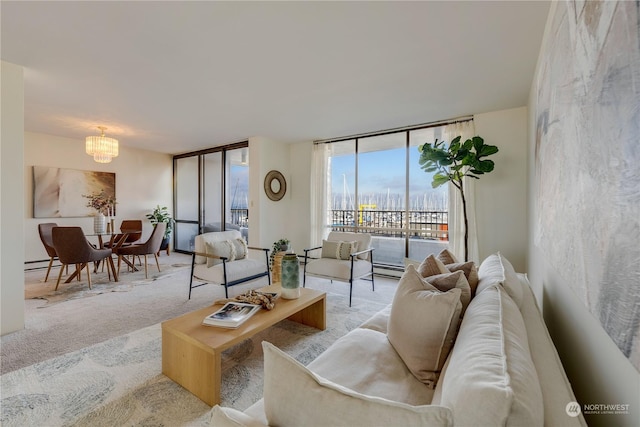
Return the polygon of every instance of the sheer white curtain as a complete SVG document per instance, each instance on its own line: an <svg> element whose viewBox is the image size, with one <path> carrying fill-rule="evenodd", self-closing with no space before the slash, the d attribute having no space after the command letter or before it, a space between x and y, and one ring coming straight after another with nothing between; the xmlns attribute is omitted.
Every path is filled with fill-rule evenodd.
<svg viewBox="0 0 640 427"><path fill-rule="evenodd" d="M329 192L330 173L329 156L331 144L313 144L311 172L311 199L310 237L311 247L320 246L327 233L327 221L330 197Z"/></svg>
<svg viewBox="0 0 640 427"><path fill-rule="evenodd" d="M460 192L453 184L449 183L449 248L459 260L464 260L464 218L462 201ZM476 222L475 199L475 180L464 177L463 184L467 209L468 224L469 228L468 233L468 259L464 261L472 261L479 264L479 255ZM444 126L443 139L448 143L454 138L461 134L461 143L475 136L475 128L473 120L456 123Z"/></svg>

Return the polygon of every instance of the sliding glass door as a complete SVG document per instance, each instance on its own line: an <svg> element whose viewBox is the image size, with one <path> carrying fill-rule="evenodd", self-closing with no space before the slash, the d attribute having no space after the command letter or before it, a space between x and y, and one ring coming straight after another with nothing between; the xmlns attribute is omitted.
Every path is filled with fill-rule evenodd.
<svg viewBox="0 0 640 427"><path fill-rule="evenodd" d="M177 252L190 252L194 250L194 237L201 233L214 231L237 230L248 240L249 227L248 208L248 143L244 142L197 152L174 156L174 208L176 224L176 231L174 245Z"/></svg>

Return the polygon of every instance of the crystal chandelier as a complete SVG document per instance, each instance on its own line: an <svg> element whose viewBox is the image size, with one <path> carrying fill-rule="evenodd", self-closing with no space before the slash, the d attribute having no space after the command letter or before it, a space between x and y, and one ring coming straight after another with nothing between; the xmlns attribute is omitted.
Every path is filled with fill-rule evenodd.
<svg viewBox="0 0 640 427"><path fill-rule="evenodd" d="M118 140L105 136L106 127L98 126L102 134L98 136L90 136L86 137L86 153L93 156L94 160L99 163L107 163L111 162L112 158L117 157L119 153L118 150Z"/></svg>

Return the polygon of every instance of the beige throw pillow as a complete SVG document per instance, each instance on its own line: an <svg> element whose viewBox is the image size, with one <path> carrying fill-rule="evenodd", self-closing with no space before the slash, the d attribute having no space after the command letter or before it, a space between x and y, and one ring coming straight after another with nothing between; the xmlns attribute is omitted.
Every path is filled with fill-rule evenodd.
<svg viewBox="0 0 640 427"><path fill-rule="evenodd" d="M461 294L460 298L462 305L461 317L463 316L471 300L471 288L462 270L454 272L436 275L425 278L426 281L437 288L439 290L445 292L454 288L458 288L461 290Z"/></svg>
<svg viewBox="0 0 640 427"><path fill-rule="evenodd" d="M342 260L351 260L350 254L358 251L357 250L358 242L354 241L353 242L349 242L339 241L337 247L336 254L336 258Z"/></svg>
<svg viewBox="0 0 640 427"><path fill-rule="evenodd" d="M337 248L338 250L338 243L340 242L323 240L322 242L321 257L324 258L336 258Z"/></svg>
<svg viewBox="0 0 640 427"><path fill-rule="evenodd" d="M312 372L294 359L268 342L262 342L264 357L264 406L268 424L274 426L294 426L298 427L313 426L349 427L356 426L419 426L453 426L453 415L448 408L432 405L414 406L377 397L364 395L332 382Z"/></svg>
<svg viewBox="0 0 640 427"><path fill-rule="evenodd" d="M472 297L475 295L478 284L478 270L474 262L470 261L468 262L447 264L446 267L448 271L453 272L459 271L463 271L466 278L471 288L472 293Z"/></svg>
<svg viewBox="0 0 640 427"><path fill-rule="evenodd" d="M231 241L234 247L235 255L234 260L238 260L246 258L248 253L248 246L246 241L242 238L238 238Z"/></svg>
<svg viewBox="0 0 640 427"><path fill-rule="evenodd" d="M441 260L445 265L448 264L457 263L458 261L454 254L446 248L445 248L437 255L437 259Z"/></svg>
<svg viewBox="0 0 640 427"><path fill-rule="evenodd" d="M416 378L431 388L435 388L440 372L451 349L457 332L462 306L460 299L461 291L458 287L443 293L421 278L413 265L409 265L400 280L393 301L389 318L387 336L393 347Z"/></svg>
<svg viewBox="0 0 640 427"><path fill-rule="evenodd" d="M435 275L440 274L448 273L450 272L443 263L439 260L432 254L427 257L419 266L417 270L422 277L426 277Z"/></svg>
<svg viewBox="0 0 640 427"><path fill-rule="evenodd" d="M233 261L235 258L235 248L230 240L223 241L205 242L205 253L209 255L214 255L219 257L223 257L227 258L227 261ZM221 259L207 257L207 267L211 267L216 265L222 263Z"/></svg>

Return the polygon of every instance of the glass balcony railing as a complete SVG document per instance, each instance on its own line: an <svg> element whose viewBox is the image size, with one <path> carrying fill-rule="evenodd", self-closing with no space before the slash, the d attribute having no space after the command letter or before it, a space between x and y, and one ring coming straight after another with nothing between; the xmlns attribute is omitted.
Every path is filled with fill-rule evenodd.
<svg viewBox="0 0 640 427"><path fill-rule="evenodd" d="M403 266L405 257L420 261L432 253L437 253L448 246L448 213L444 211L384 211L362 210L358 211L348 210L330 210L329 215L330 224L329 229L333 231L356 231L372 233L372 245L375 249L374 254L374 261L376 265ZM248 220L248 209L231 209L231 223L240 227L249 227Z"/></svg>

